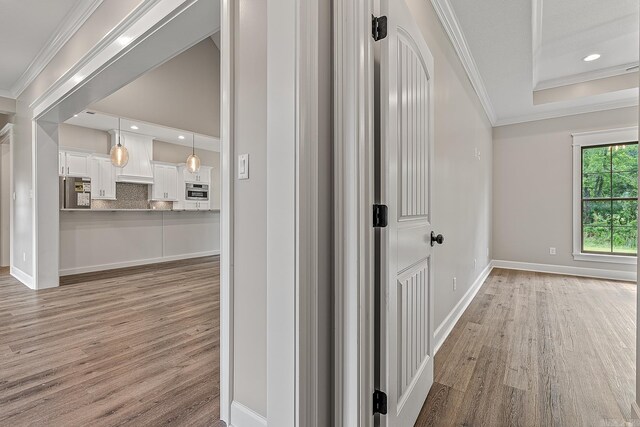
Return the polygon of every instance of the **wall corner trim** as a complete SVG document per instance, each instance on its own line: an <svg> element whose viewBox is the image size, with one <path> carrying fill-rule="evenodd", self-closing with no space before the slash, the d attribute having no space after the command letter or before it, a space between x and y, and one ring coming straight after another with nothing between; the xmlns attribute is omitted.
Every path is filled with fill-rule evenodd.
<svg viewBox="0 0 640 427"><path fill-rule="evenodd" d="M500 260L493 260L493 267L498 268L528 271L572 276L625 281L637 281L637 271L630 271L610 270L593 268L577 267L560 265L542 264Z"/></svg>
<svg viewBox="0 0 640 427"><path fill-rule="evenodd" d="M62 48L80 28L99 6L104 0L86 0L80 2L70 11L54 33L13 86L10 91L14 98L19 97L26 88L30 85Z"/></svg>
<svg viewBox="0 0 640 427"><path fill-rule="evenodd" d="M266 418L240 403L234 400L231 405L230 427L267 427L267 422Z"/></svg>
<svg viewBox="0 0 640 427"><path fill-rule="evenodd" d="M467 43L454 11L449 0L431 0L437 15L454 47L457 54L461 61L464 68L492 126L496 125L497 117L484 83Z"/></svg>
<svg viewBox="0 0 640 427"><path fill-rule="evenodd" d="M457 322L473 300L479 290L482 286L494 267L493 261L490 261L485 268L479 275L465 294L451 311L445 319L435 331L434 333L435 347L435 354L437 352L453 329Z"/></svg>
<svg viewBox="0 0 640 427"><path fill-rule="evenodd" d="M10 268L10 275L31 289L35 290L34 280L32 276L28 274L16 267L12 266Z"/></svg>
<svg viewBox="0 0 640 427"><path fill-rule="evenodd" d="M640 408L637 403L637 402L633 401L631 405L631 419L636 420L640 420Z"/></svg>

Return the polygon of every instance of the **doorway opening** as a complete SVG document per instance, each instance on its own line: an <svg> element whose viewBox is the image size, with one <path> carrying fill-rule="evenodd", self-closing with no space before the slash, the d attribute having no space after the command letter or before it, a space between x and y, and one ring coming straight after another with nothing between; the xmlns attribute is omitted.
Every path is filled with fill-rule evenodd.
<svg viewBox="0 0 640 427"><path fill-rule="evenodd" d="M230 305L220 284L221 218L232 207L221 204L220 80L222 57L219 45L221 20L220 1L200 0L183 4L169 13L164 10L149 13L157 22L137 22L112 41L118 52L107 46L97 55L98 61L83 63L90 72L80 71L35 105L34 136L34 282L38 289L47 289L53 300L68 308L66 326L75 338L65 351L80 351L91 356L81 364L96 378L83 386L92 391L61 416L89 421L100 413L89 408L100 400L115 423L136 419L156 424L172 419L214 425L226 417L229 369L222 366L228 359L220 350L228 351L228 322L222 320ZM138 395L135 404L121 405L126 391ZM127 162L111 154L125 147Z"/></svg>

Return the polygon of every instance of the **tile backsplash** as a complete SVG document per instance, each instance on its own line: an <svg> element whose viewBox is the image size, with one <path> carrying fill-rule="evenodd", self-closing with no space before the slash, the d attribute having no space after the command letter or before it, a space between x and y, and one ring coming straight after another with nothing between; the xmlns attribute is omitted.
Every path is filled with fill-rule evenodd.
<svg viewBox="0 0 640 427"><path fill-rule="evenodd" d="M150 186L146 184L122 183L118 182L116 185L116 200L92 200L91 207L93 209L150 209L149 194ZM171 205L170 207L166 207L166 209L171 209ZM156 206L156 210L161 208Z"/></svg>

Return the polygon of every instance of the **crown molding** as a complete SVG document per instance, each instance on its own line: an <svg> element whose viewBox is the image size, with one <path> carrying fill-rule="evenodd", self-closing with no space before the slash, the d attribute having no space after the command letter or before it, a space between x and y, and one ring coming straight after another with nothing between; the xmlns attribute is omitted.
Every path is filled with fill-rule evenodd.
<svg viewBox="0 0 640 427"><path fill-rule="evenodd" d="M13 86L10 91L10 97L15 98L19 97L22 93L35 79L44 69L60 50L79 29L97 8L99 7L103 0L83 0L76 5L68 14L58 27L54 33Z"/></svg>
<svg viewBox="0 0 640 427"><path fill-rule="evenodd" d="M457 54L485 111L486 114L492 125L495 125L497 118L484 83L467 43L449 0L431 0L437 15L454 47Z"/></svg>
<svg viewBox="0 0 640 427"><path fill-rule="evenodd" d="M110 45L115 42L118 38L129 30L144 16L154 7L159 4L162 0L143 0L136 8L111 30L95 45L87 52L85 56L61 76L46 90L35 99L28 107L34 109L34 117L43 113L43 105L51 106L53 101L60 98L63 93L73 88L73 84L79 84L76 82L70 83L71 77L78 74L82 70L85 76L94 72L93 66L95 62L99 62L102 57L114 54L108 50ZM126 49L133 45L133 41ZM125 46L120 48L124 50Z"/></svg>
<svg viewBox="0 0 640 427"><path fill-rule="evenodd" d="M15 97L13 93L10 90L0 89L0 97L11 99L15 99Z"/></svg>
<svg viewBox="0 0 640 427"><path fill-rule="evenodd" d="M573 106L555 110L510 117L500 118L494 125L494 127L502 126L521 123L563 117L587 113L610 110L629 107L638 106L639 102L638 96L631 96L619 100L596 103L588 105Z"/></svg>
<svg viewBox="0 0 640 427"><path fill-rule="evenodd" d="M597 70L594 70L582 73L541 81L535 86L534 91L544 90L580 83L627 74L638 73L638 70L633 68L638 66L638 61L626 64L618 65Z"/></svg>

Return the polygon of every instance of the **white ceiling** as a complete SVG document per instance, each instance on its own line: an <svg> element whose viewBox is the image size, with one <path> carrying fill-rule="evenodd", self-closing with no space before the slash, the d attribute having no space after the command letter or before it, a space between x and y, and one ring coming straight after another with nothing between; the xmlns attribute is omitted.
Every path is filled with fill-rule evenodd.
<svg viewBox="0 0 640 427"><path fill-rule="evenodd" d="M433 0L439 13L452 24L444 27L463 42L453 42L465 61L474 85L487 107L490 118L497 125L586 112L637 104L638 98L637 88L539 105L533 105L533 93L535 89L587 81L599 77L607 77L625 72L629 65L638 63L638 0L481 0ZM581 58L593 52L601 53L602 59L586 64ZM476 67L468 67L470 61Z"/></svg>
<svg viewBox="0 0 640 427"><path fill-rule="evenodd" d="M114 116L98 113L91 114L86 112L82 112L64 122L69 124L103 131L107 131L120 129L128 132L151 136L155 139L161 141L189 147L192 147L192 135L195 139L195 147L204 150L220 152L220 142L219 138L201 134L197 134L187 131L150 123L122 118L119 124L119 118ZM132 130L132 125L138 128ZM181 135L185 139L180 139Z"/></svg>
<svg viewBox="0 0 640 427"><path fill-rule="evenodd" d="M31 81L32 76L40 71L103 0L0 0L0 59L0 96L15 98Z"/></svg>
<svg viewBox="0 0 640 427"><path fill-rule="evenodd" d="M541 17L538 29L534 28L534 42L539 41L539 54L535 63L537 78L536 85L551 86L543 82L581 75L608 70L625 69L637 64L639 48L638 0L617 0L613 1L593 0L537 0L541 5ZM585 62L581 59L592 53L599 53L603 56L598 60L591 62ZM536 37L536 30L541 33Z"/></svg>

